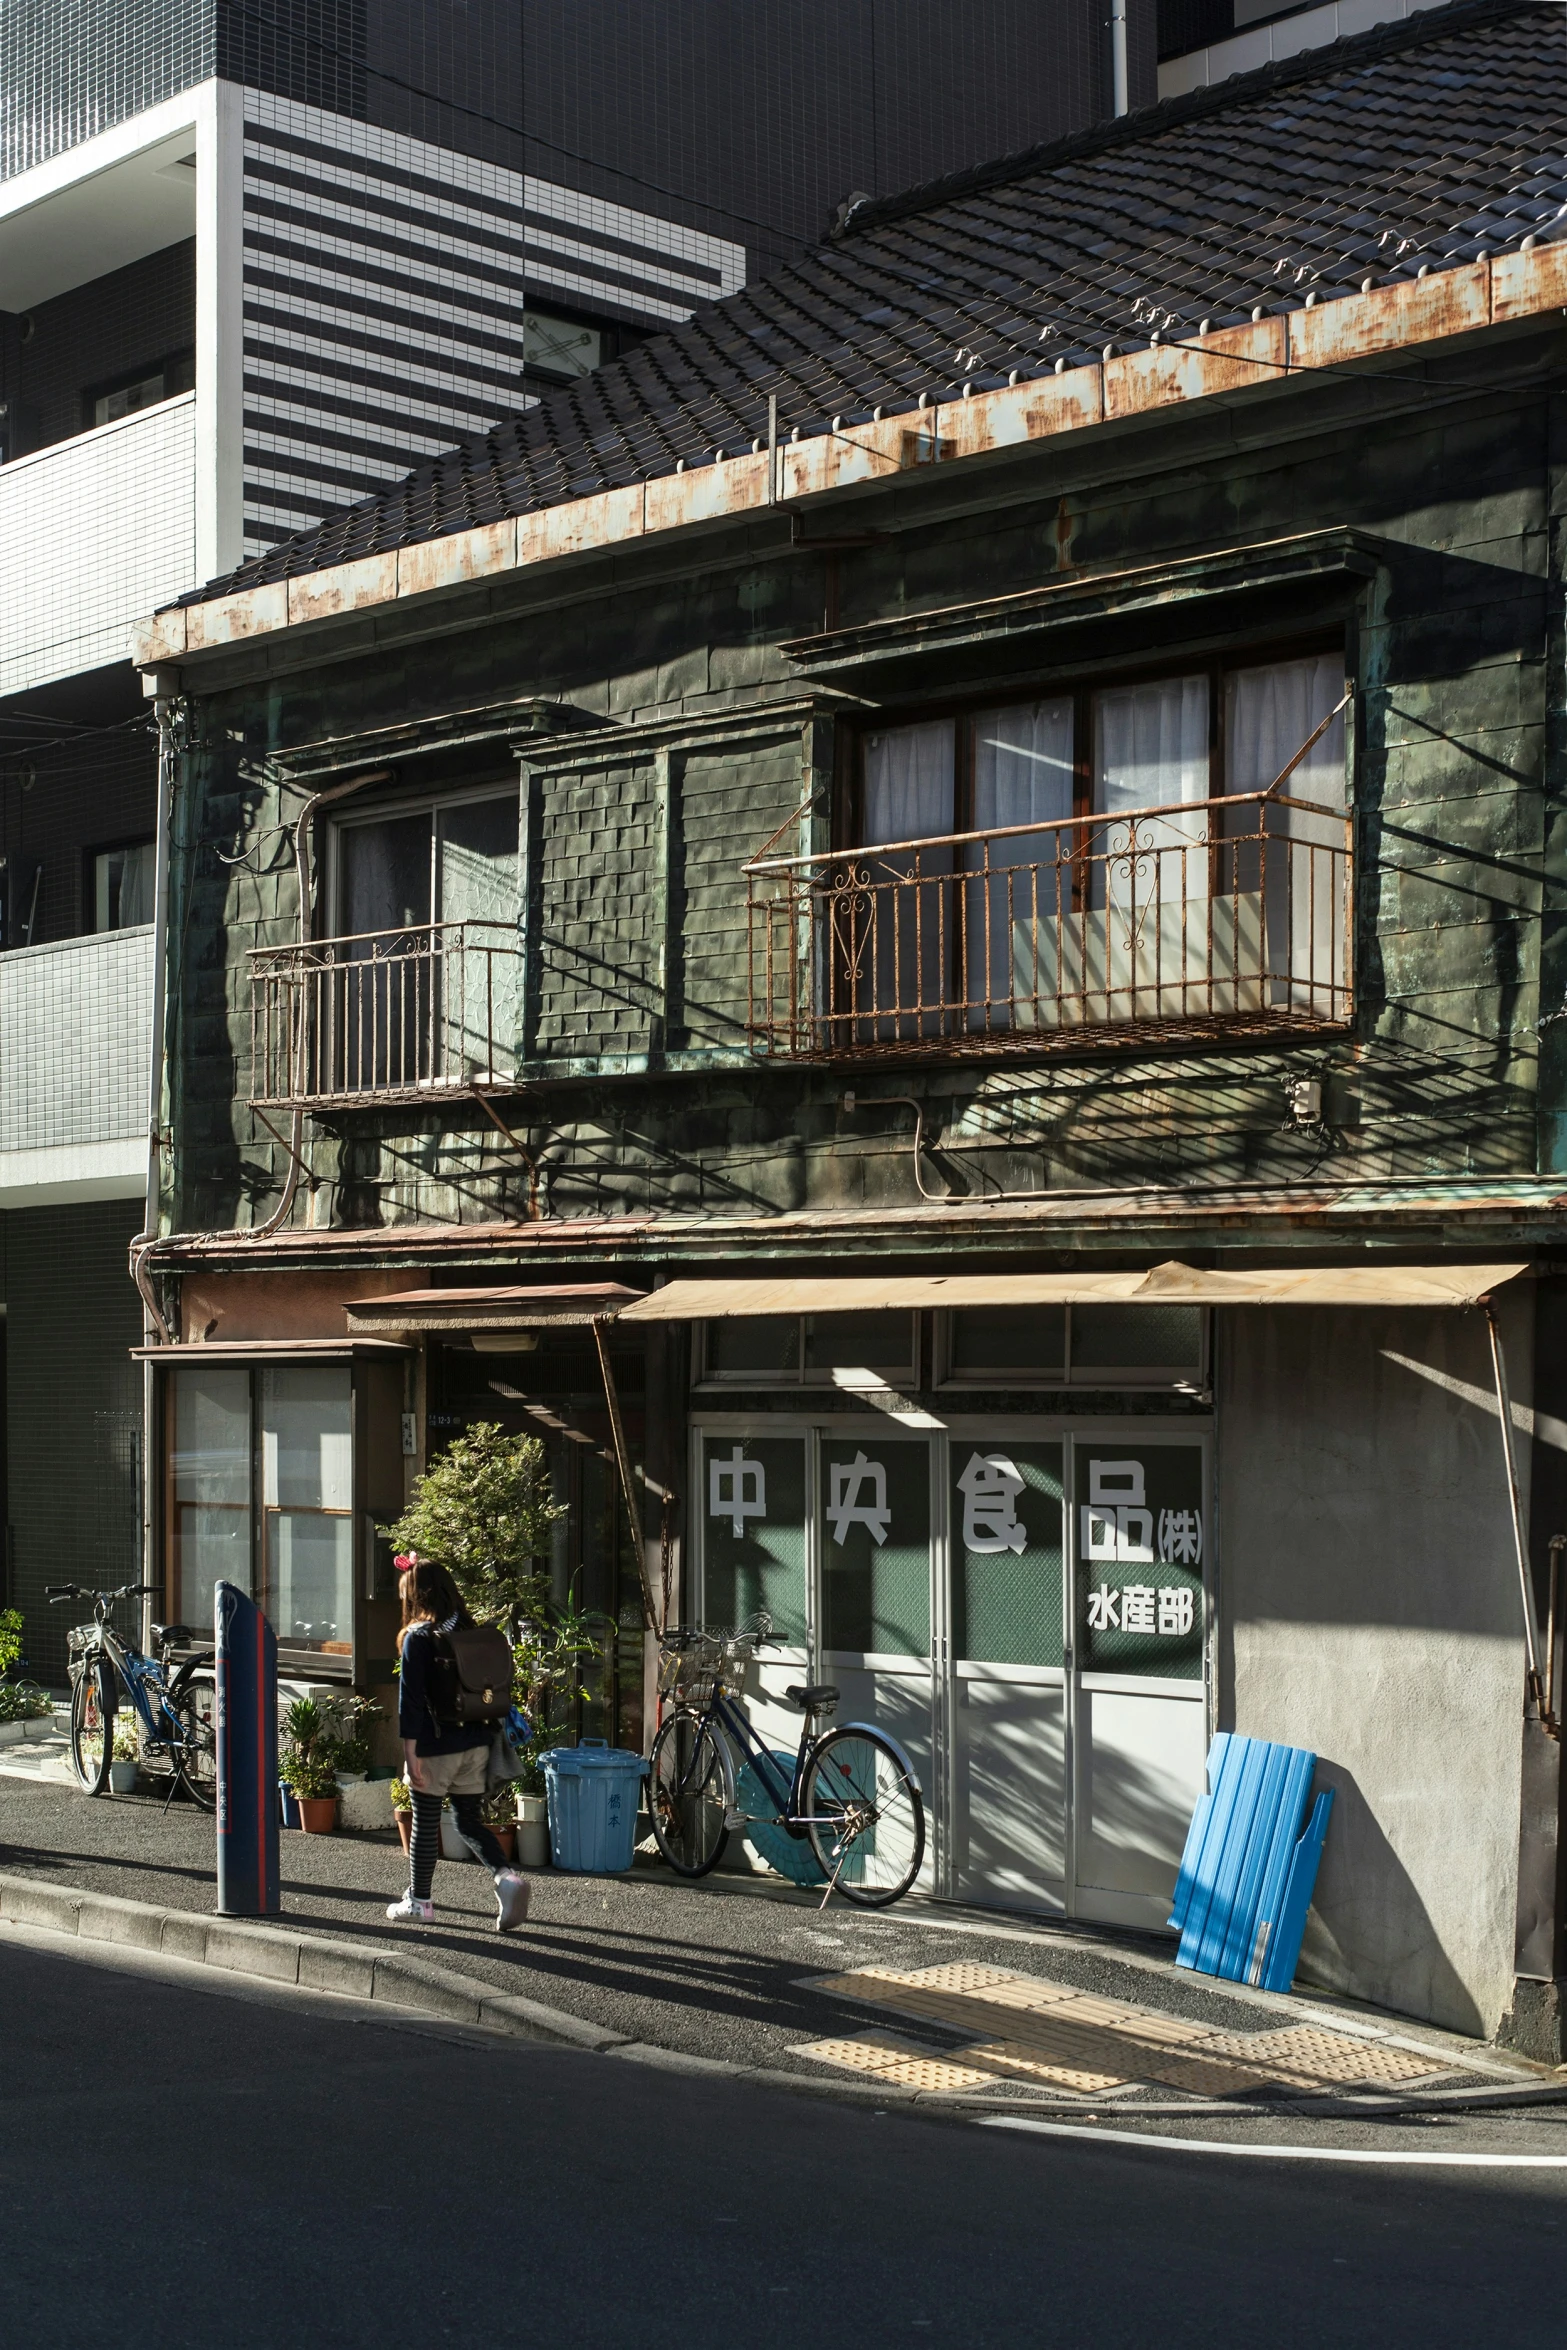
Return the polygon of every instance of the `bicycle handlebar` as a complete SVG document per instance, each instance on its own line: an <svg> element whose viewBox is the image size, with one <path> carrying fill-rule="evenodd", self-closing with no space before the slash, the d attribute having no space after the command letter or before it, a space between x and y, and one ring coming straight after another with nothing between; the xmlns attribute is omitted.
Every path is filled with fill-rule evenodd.
<svg viewBox="0 0 1567 2350"><path fill-rule="evenodd" d="M46 1595L51 1605L75 1598L112 1602L122 1598L156 1592L157 1586L145 1583L132 1583L107 1592L73 1584L45 1586Z"/></svg>

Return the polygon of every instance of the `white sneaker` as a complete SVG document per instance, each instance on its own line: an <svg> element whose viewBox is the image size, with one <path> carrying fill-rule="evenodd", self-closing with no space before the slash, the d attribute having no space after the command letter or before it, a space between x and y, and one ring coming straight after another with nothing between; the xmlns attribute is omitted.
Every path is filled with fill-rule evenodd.
<svg viewBox="0 0 1567 2350"><path fill-rule="evenodd" d="M503 1871L495 1873L494 1882L498 1905L496 1930L502 1933L514 1931L524 1923L528 1913L531 1891L529 1881L517 1871Z"/></svg>
<svg viewBox="0 0 1567 2350"><path fill-rule="evenodd" d="M414 1897L411 1892L405 1892L398 1902L388 1906L386 1914L389 1921L399 1923L433 1924L435 1919L433 1900L420 1900Z"/></svg>

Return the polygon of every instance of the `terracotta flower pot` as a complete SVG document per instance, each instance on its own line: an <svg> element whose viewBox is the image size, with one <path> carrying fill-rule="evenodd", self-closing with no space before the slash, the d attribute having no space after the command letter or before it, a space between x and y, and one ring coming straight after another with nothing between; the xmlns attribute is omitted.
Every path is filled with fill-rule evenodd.
<svg viewBox="0 0 1567 2350"><path fill-rule="evenodd" d="M394 1810L393 1816L402 1848L405 1854L410 1851L413 1820L412 1811Z"/></svg>
<svg viewBox="0 0 1567 2350"><path fill-rule="evenodd" d="M501 1846L509 1865L515 1861L517 1834L515 1822L503 1825L493 1826L492 1831Z"/></svg>
<svg viewBox="0 0 1567 2350"><path fill-rule="evenodd" d="M301 1827L305 1833L321 1835L333 1833L336 1823L337 1801L336 1796L327 1798L298 1798Z"/></svg>

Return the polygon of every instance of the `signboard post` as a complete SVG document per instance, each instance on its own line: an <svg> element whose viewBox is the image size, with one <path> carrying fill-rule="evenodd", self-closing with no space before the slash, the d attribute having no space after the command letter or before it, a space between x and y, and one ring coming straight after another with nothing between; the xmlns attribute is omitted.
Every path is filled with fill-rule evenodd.
<svg viewBox="0 0 1567 2350"><path fill-rule="evenodd" d="M239 1587L221 1580L215 1586L217 1829L218 1914L232 1916L275 1916L280 1910L276 1637L261 1611Z"/></svg>

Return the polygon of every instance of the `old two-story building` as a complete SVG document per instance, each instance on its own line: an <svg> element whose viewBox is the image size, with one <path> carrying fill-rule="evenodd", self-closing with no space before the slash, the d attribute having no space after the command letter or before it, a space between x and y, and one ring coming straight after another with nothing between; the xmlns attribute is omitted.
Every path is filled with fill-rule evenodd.
<svg viewBox="0 0 1567 2350"><path fill-rule="evenodd" d="M1559 1952L1552 1535L1567 1528L1561 793L1567 266L1567 53L1556 8L1466 0L855 213L828 245L150 620L139 653L163 723L162 1232L135 1266L150 1314L167 1607L199 1621L222 1574L257 1592L294 1670L386 1682L394 1580L374 1527L450 1431L483 1418L544 1436L563 1497L558 1586L614 1621L597 1717L633 1746L652 1733L651 1624L773 1614L753 1703L786 1736L781 1687L808 1666L908 1743L930 1796L932 1894L1158 1931L1216 1727L1309 1747L1337 1798L1303 1964L1314 1979L1444 2024L1552 2045Z"/></svg>

